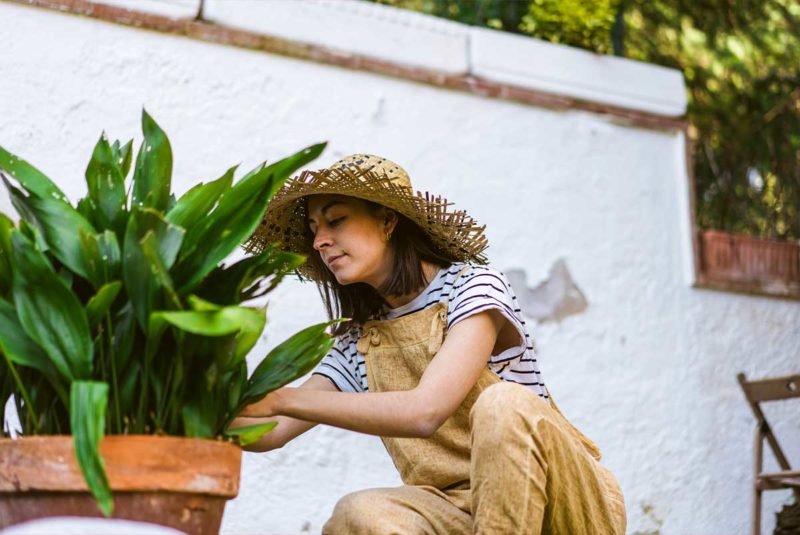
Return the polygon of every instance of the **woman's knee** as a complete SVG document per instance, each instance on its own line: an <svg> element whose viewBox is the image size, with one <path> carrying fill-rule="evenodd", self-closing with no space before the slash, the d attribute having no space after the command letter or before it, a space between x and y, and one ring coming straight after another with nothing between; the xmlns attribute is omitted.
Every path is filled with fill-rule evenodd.
<svg viewBox="0 0 800 535"><path fill-rule="evenodd" d="M323 527L322 534L327 535L354 534L380 534L380 522L376 522L384 513L387 506L391 500L381 489L367 489L345 495L337 502L331 517Z"/></svg>
<svg viewBox="0 0 800 535"><path fill-rule="evenodd" d="M546 412L548 408L545 401L526 387L509 381L501 381L488 387L479 395L470 412L470 416L473 421L485 418L490 418L495 421L499 418L512 418L519 408L525 415L533 415Z"/></svg>

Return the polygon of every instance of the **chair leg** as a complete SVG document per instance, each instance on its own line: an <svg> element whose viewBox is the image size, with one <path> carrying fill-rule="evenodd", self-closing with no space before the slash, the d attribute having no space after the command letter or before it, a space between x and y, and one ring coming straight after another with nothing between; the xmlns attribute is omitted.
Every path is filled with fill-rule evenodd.
<svg viewBox="0 0 800 535"><path fill-rule="evenodd" d="M763 469L763 431L761 426L757 424L754 439L754 468L753 489L754 493L753 497L752 514L752 526L751 531L752 535L760 535L761 529L761 518L762 490L759 477Z"/></svg>

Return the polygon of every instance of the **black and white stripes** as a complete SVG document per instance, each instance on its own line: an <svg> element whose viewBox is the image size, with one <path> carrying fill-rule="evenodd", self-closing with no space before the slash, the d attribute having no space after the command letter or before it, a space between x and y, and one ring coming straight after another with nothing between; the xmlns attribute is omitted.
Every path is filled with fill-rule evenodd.
<svg viewBox="0 0 800 535"><path fill-rule="evenodd" d="M469 316L495 308L515 327L524 343L490 357L487 366L502 379L524 385L543 398L548 398L535 353L535 346L523 318L515 294L504 274L489 266L472 266L456 280L457 274L465 264L458 262L440 271L423 292L416 298L402 307L384 310L378 319L392 319L425 309L440 301L448 303L447 329ZM349 392L363 392L368 390L364 356L356 351L356 344L361 334L361 327L355 327L345 334L337 338L335 346L313 373L329 378L339 390Z"/></svg>

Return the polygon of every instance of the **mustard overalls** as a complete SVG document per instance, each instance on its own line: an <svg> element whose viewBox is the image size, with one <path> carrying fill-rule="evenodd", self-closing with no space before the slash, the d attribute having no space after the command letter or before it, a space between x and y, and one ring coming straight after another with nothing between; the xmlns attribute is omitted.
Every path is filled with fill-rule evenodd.
<svg viewBox="0 0 800 535"><path fill-rule="evenodd" d="M485 534L624 535L627 519L622 494L614 475L599 463L600 450L565 418L551 399L551 405L524 386L502 380L487 367L455 413L429 438L381 438L404 482L402 487L370 489L352 493L339 500L322 533L337 535L448 534ZM365 355L367 378L370 392L413 390L444 340L447 322L447 302L440 302L431 307L395 319L366 321L356 349Z"/></svg>

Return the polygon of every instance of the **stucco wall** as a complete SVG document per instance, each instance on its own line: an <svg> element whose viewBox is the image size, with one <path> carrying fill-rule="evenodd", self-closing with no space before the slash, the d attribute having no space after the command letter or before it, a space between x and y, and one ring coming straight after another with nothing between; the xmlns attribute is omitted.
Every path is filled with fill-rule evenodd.
<svg viewBox="0 0 800 535"><path fill-rule="evenodd" d="M734 379L739 370L755 376L795 373L800 365L800 303L693 289L691 284L683 133L635 128L584 111L556 111L456 92L396 79L119 26L55 12L0 2L0 75L0 144L30 161L54 179L73 201L85 192L83 173L94 143L103 129L113 138L140 138L139 115L143 105L170 135L175 159L174 189L184 191L197 181L215 178L237 161L247 169L264 159L274 159L321 140L330 141L319 167L357 150L385 155L407 168L417 189L443 193L487 226L492 264L502 270L524 268L531 288L562 258L589 305L581 314L532 326L545 378L563 411L604 449L604 462L620 479L627 501L630 533L695 534L745 533L748 529L752 418ZM320 426L279 451L245 455L240 495L226 509L222 533L275 533L318 532L339 496L360 488L400 484L378 438ZM290 280L272 294L267 332L248 360L253 365L275 344L304 326L325 319L315 287ZM800 412L779 406L775 426L791 460L800 458ZM775 511L783 494L767 499L765 511ZM12 211L6 194L0 196L0 212Z"/></svg>

